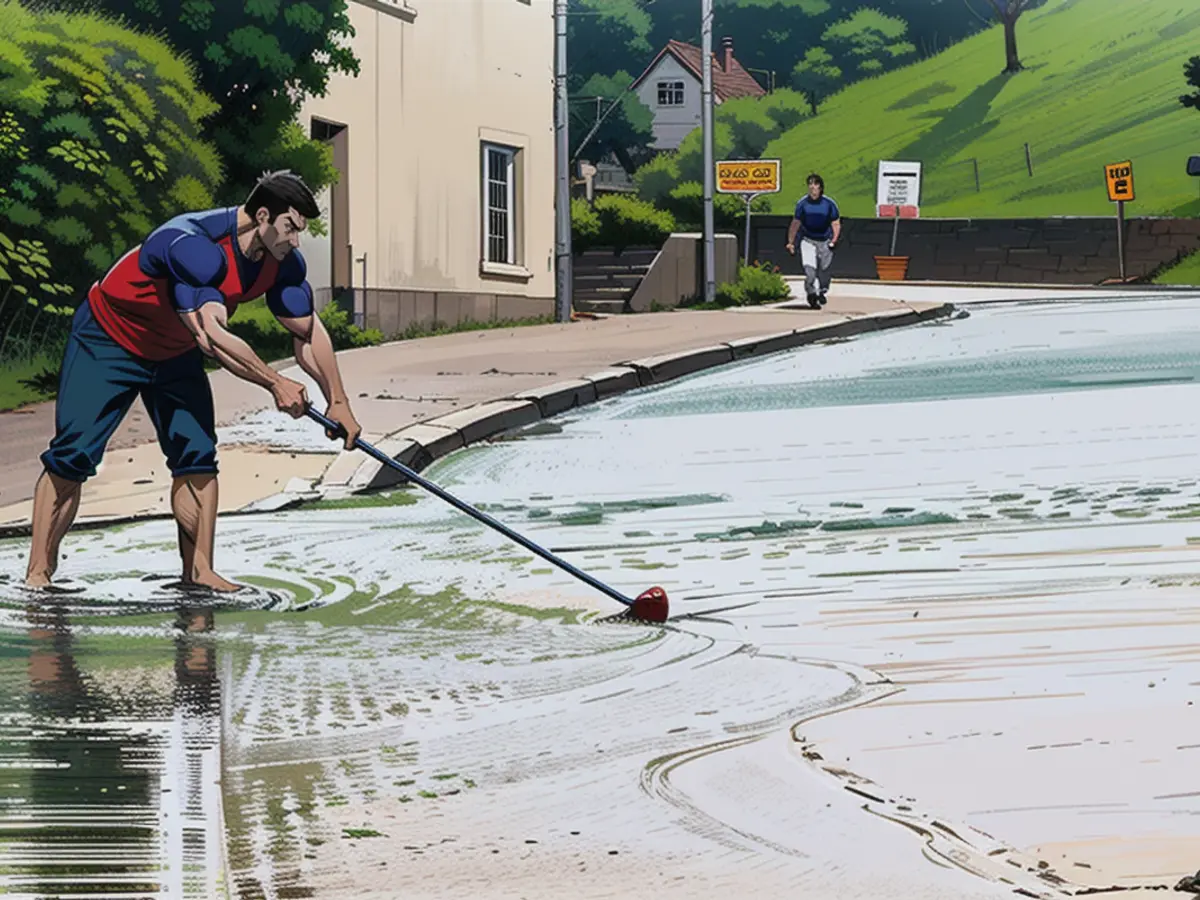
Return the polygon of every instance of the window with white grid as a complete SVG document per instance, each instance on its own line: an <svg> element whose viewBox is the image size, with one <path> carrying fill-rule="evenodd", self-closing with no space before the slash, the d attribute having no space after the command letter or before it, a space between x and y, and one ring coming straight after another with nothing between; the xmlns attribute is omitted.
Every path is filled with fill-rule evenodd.
<svg viewBox="0 0 1200 900"><path fill-rule="evenodd" d="M484 262L515 265L515 226L516 220L514 179L516 151L512 148L491 144L483 144L483 196Z"/></svg>
<svg viewBox="0 0 1200 900"><path fill-rule="evenodd" d="M658 103L659 106L682 106L684 103L684 81L661 81L657 83Z"/></svg>

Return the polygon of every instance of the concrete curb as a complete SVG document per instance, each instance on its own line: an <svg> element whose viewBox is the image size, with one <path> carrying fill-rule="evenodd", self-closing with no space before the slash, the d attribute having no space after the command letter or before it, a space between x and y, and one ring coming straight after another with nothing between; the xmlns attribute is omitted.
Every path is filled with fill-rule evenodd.
<svg viewBox="0 0 1200 900"><path fill-rule="evenodd" d="M1145 282L1128 282L1123 284L1085 283L997 282L947 281L928 279L906 279L902 284L938 287L988 289L1011 289L1034 290L1051 292L1058 291L1128 290L1132 292L1183 291L1196 291L1198 286L1184 285L1161 285ZM881 284L880 279L856 278L837 278L838 284L863 284L877 286ZM783 275L786 281L803 282L805 275Z"/></svg>
<svg viewBox="0 0 1200 900"><path fill-rule="evenodd" d="M919 311L908 308L763 336L741 339L677 353L621 362L593 374L471 406L443 416L406 427L373 443L383 452L417 472L450 453L578 408L647 386L661 384L725 364L831 340L836 340L950 317L958 308L949 303ZM343 451L325 471L342 473L333 481L289 485L288 489L240 508L220 513L222 517L260 514L295 508L316 500L332 500L393 487L407 482L401 474L358 451ZM87 530L173 518L168 512L78 521L72 530ZM27 522L0 527L0 539L29 536L31 528Z"/></svg>
<svg viewBox="0 0 1200 900"><path fill-rule="evenodd" d="M491 439L561 413L643 387L660 384L735 361L762 356L828 340L846 338L949 317L957 308L951 303L921 311L904 309L872 316L866 316L759 337L748 338L678 353L622 362L594 374L471 407L400 430L378 445L380 449L417 472L454 450ZM322 497L334 498L396 486L406 479L373 458L361 464L347 484L321 484L316 488Z"/></svg>

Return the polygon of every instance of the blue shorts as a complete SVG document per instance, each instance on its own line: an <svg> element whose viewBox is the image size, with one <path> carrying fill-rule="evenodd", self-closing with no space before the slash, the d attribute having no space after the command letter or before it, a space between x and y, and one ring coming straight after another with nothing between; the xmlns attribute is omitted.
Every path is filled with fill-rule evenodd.
<svg viewBox="0 0 1200 900"><path fill-rule="evenodd" d="M140 395L151 418L172 476L217 473L215 415L210 385L199 348L159 363L134 356L108 336L93 316L86 299L75 314L62 365L56 404L56 435L40 458L47 471L69 481L82 482L95 475L108 443L135 400Z"/></svg>

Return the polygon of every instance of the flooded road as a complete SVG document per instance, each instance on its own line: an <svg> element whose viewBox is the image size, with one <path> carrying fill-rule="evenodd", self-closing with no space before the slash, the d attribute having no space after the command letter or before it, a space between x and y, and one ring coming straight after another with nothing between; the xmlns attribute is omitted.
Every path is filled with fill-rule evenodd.
<svg viewBox="0 0 1200 900"><path fill-rule="evenodd" d="M63 570L81 592L37 603L0 583L3 779L0 857L4 893L41 898L80 880L144 896L320 897L325 896L703 896L755 886L830 897L1059 895L1071 884L1164 884L1195 868L1194 764L1200 720L1199 558L1200 310L1194 300L989 307L961 320L780 354L618 398L438 462L424 474L629 595L661 583L682 619L666 629L601 622L615 604L432 498L411 490L304 510L223 520L218 534L222 570L258 590L224 609L193 608L156 580L175 574L174 525L157 523L71 535ZM22 571L25 542L0 542L0 573Z"/></svg>

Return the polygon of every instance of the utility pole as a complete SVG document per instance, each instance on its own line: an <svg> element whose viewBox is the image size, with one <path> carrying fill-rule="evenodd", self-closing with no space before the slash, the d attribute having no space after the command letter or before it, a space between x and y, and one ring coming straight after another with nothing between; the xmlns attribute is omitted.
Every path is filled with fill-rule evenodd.
<svg viewBox="0 0 1200 900"><path fill-rule="evenodd" d="M716 299L713 193L714 189L713 104L712 51L713 0L702 0L702 72L703 80L702 125L704 167L703 197L704 219L703 229L704 253L705 302L712 303Z"/></svg>
<svg viewBox="0 0 1200 900"><path fill-rule="evenodd" d="M556 322L570 322L572 307L572 259L571 240L569 122L569 104L567 80L567 0L555 0L554 14L556 43L555 54L555 85L556 181L555 204L556 242Z"/></svg>

